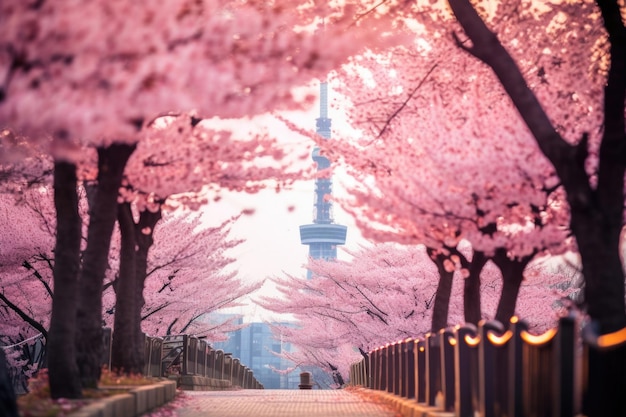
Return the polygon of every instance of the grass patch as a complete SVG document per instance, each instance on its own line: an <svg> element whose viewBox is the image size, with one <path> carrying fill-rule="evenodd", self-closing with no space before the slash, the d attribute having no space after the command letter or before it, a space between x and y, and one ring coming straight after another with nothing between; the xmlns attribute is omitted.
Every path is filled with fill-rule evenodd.
<svg viewBox="0 0 626 417"><path fill-rule="evenodd" d="M101 377L98 385L105 386L113 386L120 385L127 386L125 385L134 386L149 385L153 384L160 379L151 378L138 374L128 375L111 371L107 369L103 369Z"/></svg>

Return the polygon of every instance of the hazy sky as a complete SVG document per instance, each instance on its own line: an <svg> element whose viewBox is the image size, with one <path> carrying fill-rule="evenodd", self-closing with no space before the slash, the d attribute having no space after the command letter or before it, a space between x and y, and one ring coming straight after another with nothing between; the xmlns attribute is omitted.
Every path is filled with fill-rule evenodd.
<svg viewBox="0 0 626 417"><path fill-rule="evenodd" d="M214 225L244 209L255 208L255 214L241 217L233 228L232 237L247 239L244 243L229 254L237 259L236 266L242 279L249 281L260 281L267 277L284 276L284 273L305 277L306 272L303 266L307 262L308 246L300 244L299 225L312 223L314 191L314 183L312 182L296 184L293 189L278 193L268 190L253 195L241 194L228 194L216 204L211 205L204 211L205 219ZM335 222L349 226L345 247L355 248L363 241L351 218L335 204L334 209ZM266 319L266 314L257 307L252 306L237 312L257 317L256 319ZM274 293L274 286L267 284L258 292L266 295ZM339 259L347 257L340 250L338 255ZM291 206L295 207L291 212L287 209Z"/></svg>
<svg viewBox="0 0 626 417"><path fill-rule="evenodd" d="M299 225L312 223L315 184L313 180L297 182L291 189L277 193L271 189L252 195L241 193L226 193L218 203L210 204L203 210L206 221L211 225L215 225L245 209L255 209L254 215L241 217L233 228L233 237L246 239L245 243L230 253L237 261L235 267L239 270L241 279L251 281L260 281L268 277L284 276L284 273L305 277L306 272L303 266L307 262L308 246L300 244ZM351 217L335 203L333 216L336 223L348 226L347 238L345 247L355 248L364 243ZM279 135L287 148L301 154L306 153L310 154L313 145L308 138L298 137L284 128ZM315 129L315 119L320 114L317 103L310 112L296 115L296 122L301 126ZM263 320L272 318L259 307L251 306L236 312L247 315L249 320ZM333 195L342 193L342 178L335 176L333 180ZM267 295L275 292L275 288L267 283L257 294ZM341 120L336 120L330 108L329 115L333 121L333 131L341 127ZM314 165L310 156L302 163ZM340 259L347 257L340 249L337 254ZM289 207L294 207L290 212Z"/></svg>

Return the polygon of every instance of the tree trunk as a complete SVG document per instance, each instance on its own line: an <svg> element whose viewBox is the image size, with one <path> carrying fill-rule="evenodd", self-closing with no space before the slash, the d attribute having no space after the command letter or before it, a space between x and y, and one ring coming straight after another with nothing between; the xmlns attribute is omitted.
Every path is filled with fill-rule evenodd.
<svg viewBox="0 0 626 417"><path fill-rule="evenodd" d="M16 395L9 375L9 371L4 350L0 348L0 415L6 417L19 417L16 399Z"/></svg>
<svg viewBox="0 0 626 417"><path fill-rule="evenodd" d="M135 148L135 145L113 144L106 148L98 148L98 166L97 189L93 205L90 209L90 217L87 240L87 245L83 257L83 266L80 281L79 304L77 314L78 333L76 338L77 358L82 383L85 388L96 388L100 375L103 358L102 305L102 289L105 273L107 267L111 236L117 213L117 199L125 165Z"/></svg>
<svg viewBox="0 0 626 417"><path fill-rule="evenodd" d="M618 1L597 1L610 42L610 67L604 91L603 107L604 111L602 142L600 148L596 190L568 181L564 183L571 209L571 229L576 238L582 261L585 280L585 300L590 317L599 323L600 333L608 333L626 327L626 314L624 280L624 272L620 257L620 235L623 227L624 197L624 177L626 166L626 134L625 117L626 95L626 29ZM563 162L549 156L558 172L564 171ZM584 160L580 160L580 169L584 171ZM581 199L578 195L584 191L588 193ZM586 146L586 139L581 142Z"/></svg>
<svg viewBox="0 0 626 417"><path fill-rule="evenodd" d="M507 255L507 251L503 247L496 250L492 260L498 267L502 273L503 283L502 290L495 317L495 320L499 321L507 329L511 318L515 313L516 303L523 278L523 274L524 270L534 255L530 255L520 259L510 259Z"/></svg>
<svg viewBox="0 0 626 417"><path fill-rule="evenodd" d="M57 229L56 242L54 251L55 261L53 270L54 292L51 317L47 344L50 392L52 398L80 398L82 393L74 343L76 329L77 289L80 264L81 222L78 207L76 165L64 162L55 162L54 169L54 202L56 211Z"/></svg>
<svg viewBox="0 0 626 417"><path fill-rule="evenodd" d="M120 271L116 295L115 329L112 352L112 364L115 369L128 374L143 372L145 361L144 335L141 328L142 309L145 302L143 295L143 290L147 274L147 262L149 250L153 243L153 235L155 226L161 218L161 211L154 212L145 211L140 214L139 223L134 222L130 204L124 203L118 206L118 219L122 235L122 243L120 259Z"/></svg>
<svg viewBox="0 0 626 417"><path fill-rule="evenodd" d="M427 252L437 267L439 274L439 281L435 296L432 319L431 326L431 332L436 333L441 329L447 327L448 314L454 271L450 272L446 271L444 267L444 261L448 257L441 254L436 254L434 250L427 248Z"/></svg>
<svg viewBox="0 0 626 417"><path fill-rule="evenodd" d="M145 361L144 334L141 327L142 319L142 312L145 302L143 292L148 273L148 257L149 251L155 241L153 239L155 227L162 217L160 208L155 212L151 212L147 210L140 213L140 217L135 232L137 250L135 259L136 263L135 271L136 275L134 292L135 298L135 310L133 313L136 326L134 330L135 346L142 371Z"/></svg>
<svg viewBox="0 0 626 417"><path fill-rule="evenodd" d="M585 278L584 299L590 317L599 323L601 334L613 332L626 326L626 314L624 310L624 280L622 266L619 254L619 231L616 224L602 217L601 210L591 210L591 213L572 213L571 227L575 235L584 233L585 237L580 240L577 236L577 241L582 261L582 273Z"/></svg>
<svg viewBox="0 0 626 417"><path fill-rule="evenodd" d="M116 298L111 364L114 370L128 374L141 372L142 368L140 361L136 354L135 340L136 318L133 314L136 310L136 298L134 294L136 275L136 250L135 225L132 214L130 203L118 204L118 223L120 227L121 238L119 274L115 288Z"/></svg>
<svg viewBox="0 0 626 417"><path fill-rule="evenodd" d="M464 286L463 297L465 322L473 324L477 326L482 318L480 288L481 281L480 277L482 270L488 259L483 252L475 251L473 255L471 263L466 266L469 271L469 276L464 281Z"/></svg>

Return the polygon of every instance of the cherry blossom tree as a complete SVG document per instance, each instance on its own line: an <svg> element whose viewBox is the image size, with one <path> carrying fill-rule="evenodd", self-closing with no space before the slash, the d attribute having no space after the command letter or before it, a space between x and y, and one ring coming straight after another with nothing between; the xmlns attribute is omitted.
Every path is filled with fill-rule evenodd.
<svg viewBox="0 0 626 417"><path fill-rule="evenodd" d="M571 131L560 129L559 118L564 111L575 121L588 118L588 114L571 114L572 106L562 109L555 108L542 96L533 91L522 71L520 65L472 6L466 1L449 1L450 5L471 45L465 43L456 35L459 47L490 67L527 126L541 151L551 162L564 188L571 214L570 226L580 251L585 279L585 302L590 316L599 323L602 332L610 332L626 326L626 309L624 303L624 274L619 255L620 236L623 224L624 198L624 163L617 157L625 140L624 116L626 91L626 56L625 25L622 17L623 7L619 2L599 1L597 10L589 2L565 8L561 23L575 34L588 26L603 26L608 36L610 59L606 62L604 94L593 95L594 107L600 110L600 120L592 119L591 129L574 136ZM577 46L573 43L564 45L565 52L573 55L569 58L583 71L587 71L594 60L593 51L585 48L582 56L574 50ZM594 144L592 136L601 131L600 144ZM574 80L578 73L571 73L567 80ZM574 90L571 97L578 96L578 92Z"/></svg>
<svg viewBox="0 0 626 417"><path fill-rule="evenodd" d="M277 284L280 295L273 297L263 297L258 301L261 306L271 311L292 314L296 325L277 326L282 339L296 347L296 351L284 355L298 366L316 366L330 374L334 371L342 375L348 375L349 365L360 355L382 344L429 331L435 293L437 286L437 272L423 247L411 247L403 248L393 244L378 244L350 254L355 258L350 261L336 261L310 260L307 269L312 271L313 278L309 280L293 276L272 279Z"/></svg>
<svg viewBox="0 0 626 417"><path fill-rule="evenodd" d="M274 279L281 294L275 297L262 297L259 302L263 307L276 312L293 314L295 323L278 327L282 340L297 347L296 352L285 356L297 365L319 366L329 371L335 366L343 375L359 353L365 355L376 347L408 338L420 337L429 332L438 277L435 265L430 260L423 246L407 246L389 243L378 244L350 254L354 257L348 261L311 260L308 265L313 274L311 281L291 276ZM540 263L534 263L528 270L520 291L520 300L515 311L518 316L528 321L532 330L540 334L557 323L558 315L569 303L568 298L573 288L571 278ZM482 275L481 301L485 312L484 319L493 319L496 315L503 284L502 274L493 262L487 262ZM463 284L458 270L451 291L450 320L444 327L463 322Z"/></svg>
<svg viewBox="0 0 626 417"><path fill-rule="evenodd" d="M203 320L204 316L223 308L239 306L238 300L258 288L262 283L244 285L238 278L235 270L227 271L234 260L226 256L226 252L242 242L228 238L230 227L237 217L213 228L201 225L199 213L167 213L163 224L155 234L160 243L148 258L148 273L142 317L143 330L150 335L161 335L184 332L205 337L209 340L225 339L225 333L236 330L237 326L229 321L214 323ZM0 328L4 344L16 344L39 334L47 340L52 300L54 296L52 277L54 257L51 251L54 245L55 219L52 203L52 190L44 187L24 189L18 202L12 194L0 194L3 233L0 257L0 316L2 320ZM115 280L119 275L119 232L114 236L104 292L104 310L113 313L115 309ZM12 359L12 366L18 368L20 356ZM106 324L112 326L111 314L105 314ZM85 211L87 204L80 204Z"/></svg>
<svg viewBox="0 0 626 417"><path fill-rule="evenodd" d="M140 139L141 126L170 111L197 111L200 116L237 117L253 115L278 108L299 108L311 102L311 95L299 96L293 94L292 87L330 70L367 42L373 45L391 42L393 37L383 36L390 27L379 14L370 12L366 3L360 11L354 4L327 5L278 1L271 4L217 0L194 2L180 0L166 5L120 0L77 5L71 0L60 2L23 2L16 0L4 2L0 9L1 76L0 123L25 134L34 141L52 136L51 151L55 159L55 202L58 216L55 273L55 286L64 299L53 304L50 346L54 360L49 364L52 397L80 397L81 380L85 386L95 386L99 373L101 301L76 294L100 294L116 212L115 204L125 165ZM91 211L83 268L79 264L80 220L77 210L76 181L77 141L94 148L98 153L97 189ZM321 21L320 15L329 20L323 32L315 34L312 29ZM76 339L77 351L67 348L68 341Z"/></svg>
<svg viewBox="0 0 626 417"><path fill-rule="evenodd" d="M557 193L549 186L552 179L545 160L531 158L535 148L522 146L523 126L512 124L489 132L501 142L500 151L490 153L472 143L472 137L489 129L491 120L497 127L500 115L487 113L474 116L473 103L448 97L442 103L441 90L451 82L452 66L440 65L434 68L431 60L424 59L425 79L415 80L402 72L402 64L420 52L398 48L381 61L380 57L362 58L357 62L359 71L368 70L367 77L349 67L338 76L341 83L339 90L353 101L347 117L364 132L361 142L353 143L342 137L336 140L318 142L332 158L348 163L352 175L359 180L360 187L351 189L353 200L340 200L356 217L359 225L366 235L378 240L393 240L405 243L425 243L440 273L440 283L432 326L434 332L445 325L454 264L461 264L465 277L466 321L477 323L481 317L479 290L482 266L491 257L508 272L498 319L507 322L513 312L524 268L536 253L548 250L556 254L571 245L567 238ZM473 249L471 256L464 256L457 246L461 238L470 241ZM409 95L396 98L394 91L406 91L416 82L420 88L417 94L415 86ZM507 158L515 168L503 172L499 162ZM463 90L478 81L470 79L457 81ZM374 85L370 88L356 87L369 81ZM534 169L548 174L530 176ZM494 93L491 97L495 106L499 97ZM458 113L466 115L460 120L453 120ZM491 90L486 81L480 89ZM398 100L405 100L400 113ZM385 116L371 116L379 112ZM460 159L465 153L470 157Z"/></svg>
<svg viewBox="0 0 626 417"><path fill-rule="evenodd" d="M447 294L451 277L447 270L453 266L452 258L462 258L455 246L462 239L470 241L475 255L462 266L466 279L466 301L477 300L481 265L490 257L503 269L505 280L498 317L506 323L513 311L525 267L534 256L546 252L557 254L575 247L567 235L569 215L558 176L531 139L531 134L486 69L455 49L450 36L451 18L443 10L437 14L420 13L416 42L379 54L364 54L338 72L338 90L351 101L346 106L351 123L363 132L360 142L333 135L338 140L318 142L330 159L346 161L364 188L353 193L354 199L344 203L355 213L366 234L377 239L428 244L441 272L442 293ZM578 64L577 60L553 55L553 49L535 47L533 42L519 42L519 38L537 40L540 45L548 45L542 27L549 21L554 38L563 38L566 46L576 41L576 58L582 53L602 53L602 34L597 25L562 25L562 19L572 12L571 7L555 5L542 11L542 20L535 21L522 14L523 29L511 31L506 7L498 11L498 23L519 55L537 59L524 61L537 91L551 99L556 108L571 108L577 112L576 118L564 116L559 128L570 133L591 131L599 118L594 99L602 88L602 78ZM466 320L476 322L480 317L480 306L467 305ZM434 318L433 330L445 322L446 296L442 296L441 319ZM498 145L490 147L481 146L488 136Z"/></svg>
<svg viewBox="0 0 626 417"><path fill-rule="evenodd" d="M209 122L185 115L158 118L148 129L146 136L129 162L122 195L125 202L118 204L118 221L121 233L120 275L118 281L115 326L117 330L113 344L113 351L118 369L130 372L140 372L143 368L143 335L140 328L143 299L141 294L147 274L148 253L154 241L153 234L162 214L162 208L180 205L194 208L206 201L208 195L217 201L221 190L232 190L253 193L271 183L279 189L300 176L299 172L291 172L287 166L279 161L284 156L282 150L275 147L274 141L268 137L239 138L231 131L211 129ZM180 138L182 143L174 148L160 148L157 143L165 137ZM131 211L131 201L140 210L134 217ZM190 162L190 155L202 155L196 163Z"/></svg>
<svg viewBox="0 0 626 417"><path fill-rule="evenodd" d="M50 310L53 296L52 283L52 271L54 260L51 250L54 244L54 225L47 222L55 215L50 212L52 195L49 189L24 190L19 202L10 194L0 193L0 205L2 209L0 222L3 226L2 247L0 254L0 283L1 287L0 300L2 319L0 333L13 344L40 333L47 339ZM48 204L43 203L47 200Z"/></svg>
<svg viewBox="0 0 626 417"><path fill-rule="evenodd" d="M45 351L41 348L46 345L48 338L48 330L53 294L52 272L54 261L52 250L54 243L54 228L52 206L52 191L39 185L28 187L24 177L16 176L13 183L0 185L1 190L20 188L19 196L10 193L0 192L0 222L4 232L0 240L0 312L0 340L7 357L12 381L19 393L27 392L26 380L38 371L46 360Z"/></svg>
<svg viewBox="0 0 626 417"><path fill-rule="evenodd" d="M338 339L337 343L350 341L353 345L367 351L382 343L429 331L438 273L422 247L412 247L402 250L391 244L380 244L360 250L352 261L338 261L310 260L308 267L315 277L311 281L291 276L275 279L282 297L261 298L261 306L272 311L285 312L295 309L302 315L317 316L323 320L336 322Z"/></svg>
<svg viewBox="0 0 626 417"><path fill-rule="evenodd" d="M223 308L240 306L239 300L261 286L262 282L245 285L240 281L236 270L227 271L234 260L225 253L243 241L228 238L231 225L237 219L232 219L217 227L211 228L201 225L199 214L167 213L164 223L147 235L136 233L143 236L149 236L159 242L141 262L145 262L143 271L136 270L135 274L144 276L134 281L123 275L125 250L120 250L117 259L112 260L112 271L120 271L114 277L115 300L112 293L105 295L105 311L115 310L114 333L112 352L112 367L129 372L143 372L143 334L161 335L186 333L200 335L212 340L224 339L224 333L232 330L232 322L214 324L202 320L209 314ZM129 303L133 303L138 312L122 314ZM139 228L146 213L152 213L147 210L139 214ZM128 291L134 299L119 296L124 291ZM123 225L120 220L119 235L123 235ZM135 329L129 325L128 321L137 323ZM127 289L129 281L137 287ZM124 247L124 238L121 237L120 247Z"/></svg>
<svg viewBox="0 0 626 417"><path fill-rule="evenodd" d="M542 153L550 160L564 188L571 214L570 226L581 255L582 272L585 279L584 304L599 333L606 334L626 327L625 282L624 269L619 252L624 221L624 145L626 138L625 116L626 104L626 23L624 19L624 3L616 1L597 1L597 8L593 10L591 3L575 4L562 21L568 27L602 26L606 31L606 46L600 58L604 89L602 94L593 96L594 104L600 115L590 129L575 136L559 127L564 112L575 121L589 119L574 112L572 106L557 108L548 100L533 89L522 70L523 62L507 50L508 45L499 38L499 32L489 28L489 22L478 14L470 3L462 0L448 2L464 31L455 37L459 46L491 69L531 132ZM591 397L597 400L587 411L590 415L618 414L623 413L622 391L626 381L615 365L623 359L623 349L616 349L603 354L602 361L594 365L596 374L601 376L593 385ZM576 53L581 50L573 43L570 48L563 48L583 71L590 71L598 55L586 49L583 56ZM567 78L575 82L577 73L570 73ZM461 36L467 36L469 42L462 43ZM575 90L572 98L579 96Z"/></svg>

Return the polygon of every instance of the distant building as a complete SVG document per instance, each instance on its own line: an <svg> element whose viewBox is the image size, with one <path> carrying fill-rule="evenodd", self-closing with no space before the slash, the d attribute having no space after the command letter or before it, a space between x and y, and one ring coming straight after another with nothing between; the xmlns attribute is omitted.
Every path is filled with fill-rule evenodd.
<svg viewBox="0 0 626 417"><path fill-rule="evenodd" d="M241 363L250 368L258 381L262 383L265 389L296 389L299 382L299 375L293 372L286 374L278 373L273 370L285 370L294 365L291 362L275 354L291 351L291 345L275 338L269 324L256 322L236 332L232 332L228 341L212 343L213 349L221 349L228 353L232 353L233 357L240 359Z"/></svg>
<svg viewBox="0 0 626 417"><path fill-rule="evenodd" d="M329 198L332 193L332 179L330 175L316 180L313 223L300 226L301 243L309 246L309 256L314 259L337 259L337 245L345 245L347 226L333 223L332 210L332 203ZM325 82L320 84L320 117L316 119L316 133L325 138L330 138L331 132L331 120L328 116L327 102L328 98L328 86ZM317 170L321 171L330 167L330 161L320 153L319 147L315 147L312 153L312 159L317 163Z"/></svg>

